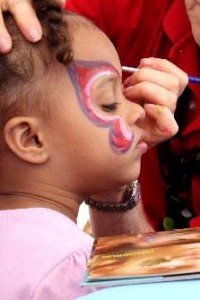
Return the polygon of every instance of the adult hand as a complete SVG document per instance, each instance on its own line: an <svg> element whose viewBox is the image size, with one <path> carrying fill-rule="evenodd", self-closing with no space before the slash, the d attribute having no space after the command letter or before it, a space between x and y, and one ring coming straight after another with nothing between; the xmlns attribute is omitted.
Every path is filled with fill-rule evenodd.
<svg viewBox="0 0 200 300"><path fill-rule="evenodd" d="M133 74L124 81L124 94L127 99L140 103L144 107L147 117L145 121L142 125L148 132L147 140L149 147L151 147L173 136L178 130L178 126L174 118L174 111L175 111L178 98L184 90L188 82L188 78L187 74L170 62L164 59L150 58L142 59L138 71Z"/></svg>
<svg viewBox="0 0 200 300"><path fill-rule="evenodd" d="M12 44L11 38L5 26L3 18L3 11L9 11L13 16L20 30L26 39L32 42L36 42L41 39L42 34L42 30L39 22L37 18L34 10L32 6L32 0L0 0L0 53L6 53L11 50ZM55 0L62 8L65 4L65 0Z"/></svg>

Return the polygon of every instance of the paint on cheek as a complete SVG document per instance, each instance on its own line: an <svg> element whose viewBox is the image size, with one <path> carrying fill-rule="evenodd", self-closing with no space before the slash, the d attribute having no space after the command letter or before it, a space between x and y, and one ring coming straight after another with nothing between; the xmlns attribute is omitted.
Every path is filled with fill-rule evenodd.
<svg viewBox="0 0 200 300"><path fill-rule="evenodd" d="M102 76L108 76L114 73L119 73L111 65L105 62L92 62L80 61L76 60L67 69L71 80L76 92L77 97L81 108L85 115L97 126L109 129L109 139L111 147L115 153L119 154L123 154L127 152L131 146L133 141L133 134L131 130L126 128L123 118L117 115L115 116L105 116L98 113L93 109L92 103L92 87L95 81Z"/></svg>

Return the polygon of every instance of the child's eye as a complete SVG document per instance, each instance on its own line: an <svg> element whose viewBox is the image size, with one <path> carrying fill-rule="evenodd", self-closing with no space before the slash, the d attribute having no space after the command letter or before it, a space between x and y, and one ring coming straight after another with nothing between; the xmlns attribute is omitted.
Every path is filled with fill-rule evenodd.
<svg viewBox="0 0 200 300"><path fill-rule="evenodd" d="M114 103L101 105L102 109L106 112L113 112L117 110L119 103L116 102Z"/></svg>

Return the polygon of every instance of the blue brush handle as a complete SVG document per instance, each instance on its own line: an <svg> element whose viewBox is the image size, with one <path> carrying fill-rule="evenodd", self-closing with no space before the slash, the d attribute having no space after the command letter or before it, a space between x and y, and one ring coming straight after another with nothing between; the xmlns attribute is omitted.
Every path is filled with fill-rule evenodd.
<svg viewBox="0 0 200 300"><path fill-rule="evenodd" d="M132 67L122 66L122 71L130 73L132 73L136 72L140 69ZM200 77L188 76L190 84L191 83L195 83L200 84Z"/></svg>
<svg viewBox="0 0 200 300"><path fill-rule="evenodd" d="M200 84L200 77L189 76L188 79L189 77L189 82L192 83L196 83Z"/></svg>

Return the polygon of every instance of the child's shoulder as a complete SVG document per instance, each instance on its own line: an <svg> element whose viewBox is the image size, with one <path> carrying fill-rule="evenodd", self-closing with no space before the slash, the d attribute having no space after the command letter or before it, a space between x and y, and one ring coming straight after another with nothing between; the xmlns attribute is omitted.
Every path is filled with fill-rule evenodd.
<svg viewBox="0 0 200 300"><path fill-rule="evenodd" d="M1 278L1 271L0 274L0 282L5 282L5 290L15 290L24 286L29 286L30 291L33 293L37 286L43 286L43 284L52 283L57 278L60 282L65 282L75 272L75 282L77 277L81 277L86 265L92 243L92 238L83 232L70 220L60 213L55 212L49 209L38 208L25 209L0 211L0 226L1 230L0 235L0 247L1 267L4 278ZM12 270L12 278L10 278L10 270Z"/></svg>
<svg viewBox="0 0 200 300"><path fill-rule="evenodd" d="M29 244L30 246L38 243L37 249L38 251L46 247L50 247L49 252L52 252L59 247L60 251L64 248L67 255L66 248L69 248L69 254L74 250L76 251L77 248L90 246L93 242L92 238L79 229L76 224L64 215L63 214L53 210L44 208L28 208L26 209L4 210L0 211L0 220L1 236L2 242L6 240L25 245ZM57 255L59 252L57 250Z"/></svg>

